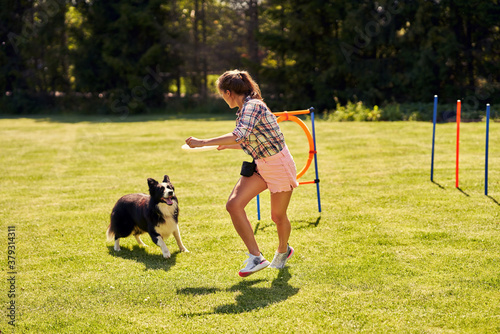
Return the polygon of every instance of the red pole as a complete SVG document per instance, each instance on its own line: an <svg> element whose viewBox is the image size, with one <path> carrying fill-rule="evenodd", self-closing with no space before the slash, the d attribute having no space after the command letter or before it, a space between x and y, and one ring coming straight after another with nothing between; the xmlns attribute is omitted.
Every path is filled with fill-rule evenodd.
<svg viewBox="0 0 500 334"><path fill-rule="evenodd" d="M456 149L456 185L455 183L456 188L459 188L459 151L460 131L461 110L461 102L459 99L457 102L457 109L456 118L457 128Z"/></svg>

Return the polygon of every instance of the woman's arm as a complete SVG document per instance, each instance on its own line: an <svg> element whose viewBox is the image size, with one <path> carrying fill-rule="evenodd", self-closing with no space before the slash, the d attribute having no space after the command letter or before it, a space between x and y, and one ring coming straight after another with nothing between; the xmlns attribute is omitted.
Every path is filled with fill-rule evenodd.
<svg viewBox="0 0 500 334"><path fill-rule="evenodd" d="M241 145L237 144L233 145L219 145L218 150L231 149L242 149Z"/></svg>
<svg viewBox="0 0 500 334"><path fill-rule="evenodd" d="M228 146L239 145L236 141L236 136L232 133L228 133L221 136L208 139L199 139L194 137L190 137L185 141L187 145L192 148L197 147L208 146L213 145L226 146L225 148L233 148Z"/></svg>

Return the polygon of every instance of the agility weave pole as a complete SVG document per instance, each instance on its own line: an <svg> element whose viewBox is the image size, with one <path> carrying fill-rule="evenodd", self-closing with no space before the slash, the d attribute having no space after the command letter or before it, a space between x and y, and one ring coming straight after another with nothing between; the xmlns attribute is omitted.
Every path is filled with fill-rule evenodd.
<svg viewBox="0 0 500 334"><path fill-rule="evenodd" d="M460 136L460 132L461 112L461 101L459 100L457 101L456 122L457 127L456 144L456 158L455 179L455 188L459 188L459 152Z"/></svg>
<svg viewBox="0 0 500 334"><path fill-rule="evenodd" d="M318 166L316 145L315 122L314 109L312 106L311 108L303 110L278 112L273 115L278 116L277 120L278 124L282 121L292 121L298 124L303 130L308 140L309 146L309 157L304 167L297 174L297 180L303 176L309 168L314 158L315 172L315 180L299 182L299 185L312 184L316 184L318 211L321 214L321 207ZM303 115L306 114L311 114L312 133L304 122L299 118L294 115ZM257 202L257 207L258 221L261 217L260 212L260 197L258 194L256 198Z"/></svg>
<svg viewBox="0 0 500 334"><path fill-rule="evenodd" d="M484 193L487 197L488 193L488 167L489 137L489 133L490 113L490 104L486 104L486 134L485 155L485 188Z"/></svg>
<svg viewBox="0 0 500 334"><path fill-rule="evenodd" d="M459 189L459 157L460 135L461 111L461 101L457 99L456 116L457 129L456 132L456 156L455 179L455 188ZM488 193L488 166L489 144L489 134L490 112L490 104L486 104L486 132L485 155L485 184L484 193L487 197ZM435 134L437 118L437 107L438 97L436 94L434 97L433 124L432 148L431 163L431 169L430 180L433 181L434 167L435 139Z"/></svg>
<svg viewBox="0 0 500 334"><path fill-rule="evenodd" d="M433 181L434 167L434 156L435 150L434 152L435 144L435 135L437 116L437 111L438 97L436 94L434 97L433 122L433 128L432 147L431 166L431 171L430 180Z"/></svg>

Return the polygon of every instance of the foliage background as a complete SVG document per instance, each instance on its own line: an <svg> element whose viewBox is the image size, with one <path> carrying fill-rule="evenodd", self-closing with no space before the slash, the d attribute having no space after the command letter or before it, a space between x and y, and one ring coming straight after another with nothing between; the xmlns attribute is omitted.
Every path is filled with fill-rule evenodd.
<svg viewBox="0 0 500 334"><path fill-rule="evenodd" d="M497 0L435 0L379 1L227 0L108 0L37 0L2 0L0 8L0 107L3 112L22 114L38 112L91 113L124 115L148 112L160 109L183 111L195 109L206 112L218 109L220 101L213 101L213 79L225 70L236 68L249 70L262 86L264 96L270 107L282 110L302 109L313 105L320 111L335 109L338 103L344 105L361 101L368 106L400 105L408 115L406 103L432 103L432 96L438 93L441 102L450 103L463 98L465 109L472 111L484 109L484 103L497 103L500 86L500 6Z"/></svg>

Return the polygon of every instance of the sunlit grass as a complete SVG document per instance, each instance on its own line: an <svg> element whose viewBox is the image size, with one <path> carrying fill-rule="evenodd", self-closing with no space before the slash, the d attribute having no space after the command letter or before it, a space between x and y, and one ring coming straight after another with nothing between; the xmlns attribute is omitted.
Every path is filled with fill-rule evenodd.
<svg viewBox="0 0 500 334"><path fill-rule="evenodd" d="M239 175L241 161L249 158L239 151L187 153L179 149L187 136L210 137L232 131L234 119L164 119L157 117L130 118L125 121L95 118L0 119L1 160L0 217L4 236L0 238L2 253L7 250L7 226L15 226L17 251L16 314L16 333L225 333L242 332L279 333L353 332L401 333L446 332L492 333L500 330L500 153L499 124L490 124L490 197L484 196L484 123L462 124L461 191L454 188L454 124L438 124L434 183L429 181L432 123L337 123L320 121L316 124L323 213L318 214L315 185L302 185L295 191L289 211L293 227L290 242L297 252L283 271L268 269L242 280L237 274L245 258L245 249L233 228L223 205ZM126 193L147 192L147 177L161 179L165 173L172 178L180 203L180 231L189 253L179 253L173 237L165 242L174 255L166 261L147 235L142 238L149 247L138 247L134 238L122 239L122 252L114 253L112 245L104 240L110 212L117 199ZM248 209L260 247L266 257L271 258L277 246L275 227L269 217L269 194L261 195L262 220L258 223L255 201L251 202ZM290 121L281 124L299 169L304 165L309 150L302 130ZM1 331L10 331L4 311L0 320ZM2 305L7 305L7 283L3 280ZM302 180L315 179L312 167ZM1 270L7 276L6 261Z"/></svg>

